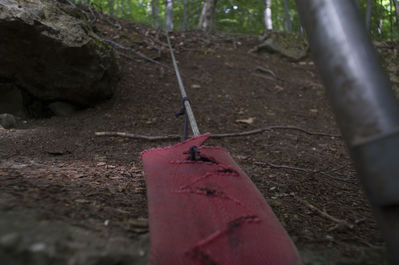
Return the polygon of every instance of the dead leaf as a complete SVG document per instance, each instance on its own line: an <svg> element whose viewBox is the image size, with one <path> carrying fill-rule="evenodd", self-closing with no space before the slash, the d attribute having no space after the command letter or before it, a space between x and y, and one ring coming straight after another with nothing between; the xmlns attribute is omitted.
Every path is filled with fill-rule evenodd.
<svg viewBox="0 0 399 265"><path fill-rule="evenodd" d="M251 117L247 119L242 119L236 120L237 123L252 124L255 120L257 118L253 117Z"/></svg>

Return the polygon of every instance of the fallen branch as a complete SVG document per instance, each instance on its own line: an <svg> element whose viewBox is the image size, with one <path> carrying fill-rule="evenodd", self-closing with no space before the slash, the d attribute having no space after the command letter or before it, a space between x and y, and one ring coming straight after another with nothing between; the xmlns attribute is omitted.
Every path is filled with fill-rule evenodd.
<svg viewBox="0 0 399 265"><path fill-rule="evenodd" d="M292 170L304 172L314 174L320 174L328 177L334 180L352 184L354 183L348 179L338 178L330 174L331 173L335 172L344 168L348 166L350 164L345 164L345 165L333 170L325 172L320 170L309 169L284 165L279 165L268 162L255 162L255 165L268 166L274 168L278 168Z"/></svg>
<svg viewBox="0 0 399 265"><path fill-rule="evenodd" d="M354 227L354 225L350 223L345 220L339 219L333 216L332 216L326 212L319 209L307 201L294 196L297 200L306 206L310 209L316 212L322 216L336 223L338 225L333 228L335 229L339 229L346 228L353 229Z"/></svg>
<svg viewBox="0 0 399 265"><path fill-rule="evenodd" d="M137 139L141 139L150 141L167 140L172 140L181 139L181 136L177 135L159 136L151 136L139 135L130 133L120 132L95 132L95 135L98 136L117 136L130 138Z"/></svg>
<svg viewBox="0 0 399 265"><path fill-rule="evenodd" d="M325 136L332 137L342 137L339 135L335 134L331 134L316 132L308 131L304 129L294 126L270 126L266 127L237 133L233 133L215 134L212 135L213 138L232 137L240 136L244 136L262 133L266 131L273 130L294 130L302 132L309 135Z"/></svg>
<svg viewBox="0 0 399 265"><path fill-rule="evenodd" d="M236 133L212 134L211 134L210 138L217 138L236 137L245 136L262 133L266 131L282 129L295 130L311 135L323 136L336 137L340 137L340 135L327 134L325 133L312 132L293 126L271 126L258 129L247 131ZM151 141L166 140L180 139L182 137L177 135L157 136L151 136L139 135L130 133L122 132L95 132L95 136L115 136L147 140Z"/></svg>

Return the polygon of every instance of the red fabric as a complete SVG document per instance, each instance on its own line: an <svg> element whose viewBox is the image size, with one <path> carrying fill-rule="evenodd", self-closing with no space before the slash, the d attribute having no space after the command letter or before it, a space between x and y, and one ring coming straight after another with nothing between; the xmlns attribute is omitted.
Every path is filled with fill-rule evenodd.
<svg viewBox="0 0 399 265"><path fill-rule="evenodd" d="M149 210L151 250L150 257L150 265L283 265L297 265L301 263L295 247L260 193L248 177L233 160L226 150L218 147L200 146L210 135L206 134L191 139L171 147L148 150L142 153L142 157L146 179ZM191 156L187 153L192 145L198 146L201 156L215 162L191 161L186 159Z"/></svg>

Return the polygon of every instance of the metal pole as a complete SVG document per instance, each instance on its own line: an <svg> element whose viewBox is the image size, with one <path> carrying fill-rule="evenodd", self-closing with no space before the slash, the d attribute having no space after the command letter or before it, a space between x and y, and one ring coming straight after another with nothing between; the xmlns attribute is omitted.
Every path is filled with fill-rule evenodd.
<svg viewBox="0 0 399 265"><path fill-rule="evenodd" d="M167 32L166 35L169 48L172 59L178 82L179 87L181 92L182 98L187 98L187 94L184 88L184 87L179 71L173 51L168 34ZM184 104L185 108L190 124L194 136L199 136L200 134L197 123L195 118L189 101L185 99Z"/></svg>
<svg viewBox="0 0 399 265"><path fill-rule="evenodd" d="M355 2L346 0L296 0L302 24L306 29L311 48L312 54L319 69L340 128L365 188L367 196L370 200L376 217L385 239L392 264L399 264L399 254L397 250L399 245L399 164L398 160L399 148L399 108L389 82L379 63L377 55L363 24L359 11Z"/></svg>

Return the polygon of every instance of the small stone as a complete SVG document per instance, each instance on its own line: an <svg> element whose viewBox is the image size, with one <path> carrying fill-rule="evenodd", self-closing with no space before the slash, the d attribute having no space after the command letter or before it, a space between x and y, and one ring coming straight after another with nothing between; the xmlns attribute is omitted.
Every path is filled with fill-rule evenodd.
<svg viewBox="0 0 399 265"><path fill-rule="evenodd" d="M41 252L45 250L46 248L46 244L41 242L40 242L33 244L30 248L30 250L33 252Z"/></svg>
<svg viewBox="0 0 399 265"><path fill-rule="evenodd" d="M0 115L0 125L5 129L15 128L16 124L16 121L15 117L11 114L5 113Z"/></svg>
<svg viewBox="0 0 399 265"><path fill-rule="evenodd" d="M20 236L16 233L9 233L11 234L7 234L1 237L0 238L0 245L7 247L15 246L19 242L20 238Z"/></svg>

